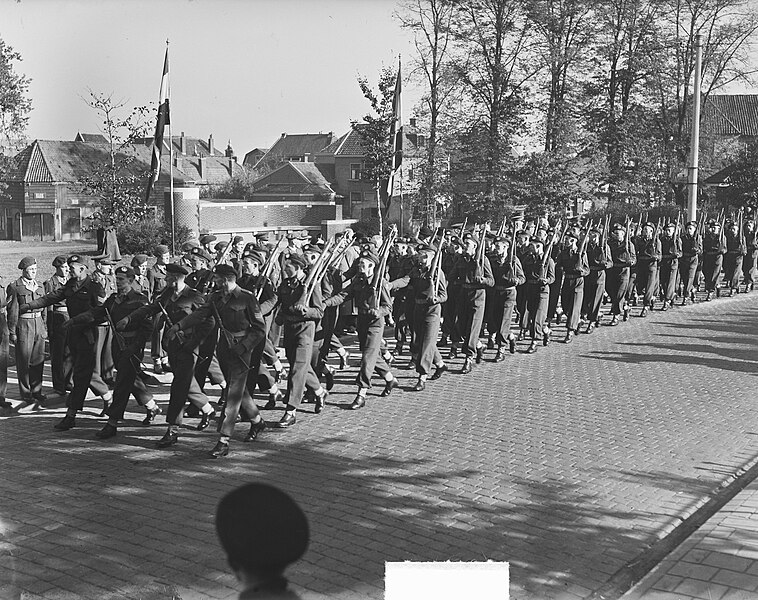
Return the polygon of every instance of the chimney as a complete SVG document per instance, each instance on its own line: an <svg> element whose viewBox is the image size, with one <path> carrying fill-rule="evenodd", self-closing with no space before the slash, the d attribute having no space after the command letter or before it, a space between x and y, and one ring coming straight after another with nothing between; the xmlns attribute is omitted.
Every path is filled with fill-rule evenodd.
<svg viewBox="0 0 758 600"><path fill-rule="evenodd" d="M209 156L213 156L214 152L213 137L211 133L209 136L208 142Z"/></svg>
<svg viewBox="0 0 758 600"><path fill-rule="evenodd" d="M236 162L234 157L229 155L228 160L228 165L229 173L230 177L232 177L234 173L233 174L233 169L235 162Z"/></svg>
<svg viewBox="0 0 758 600"><path fill-rule="evenodd" d="M183 168L183 161L180 155L178 155L174 157L174 167L181 171Z"/></svg>
<svg viewBox="0 0 758 600"><path fill-rule="evenodd" d="M409 118L410 126L414 128L416 127L416 118Z"/></svg>
<svg viewBox="0 0 758 600"><path fill-rule="evenodd" d="M198 166L199 176L200 180L205 180L207 173L207 158L201 156L198 160Z"/></svg>
<svg viewBox="0 0 758 600"><path fill-rule="evenodd" d="M185 134L182 130L180 138L180 151L182 155L186 155L187 151L187 141L185 137Z"/></svg>

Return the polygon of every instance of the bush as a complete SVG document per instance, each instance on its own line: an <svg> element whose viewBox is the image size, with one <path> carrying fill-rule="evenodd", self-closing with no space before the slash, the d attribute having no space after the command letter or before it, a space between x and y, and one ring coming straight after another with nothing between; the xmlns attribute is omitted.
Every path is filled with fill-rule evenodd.
<svg viewBox="0 0 758 600"><path fill-rule="evenodd" d="M163 244L171 246L171 226L152 220L147 220L136 223L117 226L117 236L120 252L131 255L139 253L151 254L156 245ZM176 230L176 245L177 249L192 236L192 232L187 226L178 226Z"/></svg>

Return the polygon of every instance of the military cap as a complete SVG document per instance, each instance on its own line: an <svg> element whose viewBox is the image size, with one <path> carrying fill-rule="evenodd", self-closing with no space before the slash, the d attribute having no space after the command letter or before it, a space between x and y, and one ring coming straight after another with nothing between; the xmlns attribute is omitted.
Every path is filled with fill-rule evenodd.
<svg viewBox="0 0 758 600"><path fill-rule="evenodd" d="M234 275L236 276L237 274L236 270L230 265L225 264L216 265L213 269L213 273L221 276Z"/></svg>
<svg viewBox="0 0 758 600"><path fill-rule="evenodd" d="M529 234L525 229L521 229L516 232L517 237L518 236L523 236L528 237L529 235Z"/></svg>
<svg viewBox="0 0 758 600"><path fill-rule="evenodd" d="M499 243L508 242L510 241L507 237L503 236L495 236L493 241L495 242L493 243Z"/></svg>
<svg viewBox="0 0 758 600"><path fill-rule="evenodd" d="M379 257L373 252L369 250L365 250L360 253L359 259L369 260L370 261L377 265L379 264Z"/></svg>
<svg viewBox="0 0 758 600"><path fill-rule="evenodd" d="M418 253L425 252L430 252L434 253L435 249L431 246L427 244L423 243L417 245L416 250Z"/></svg>
<svg viewBox="0 0 758 600"><path fill-rule="evenodd" d="M460 244L460 239L458 236L454 235L453 234L450 238L450 244L454 244L455 245Z"/></svg>
<svg viewBox="0 0 758 600"><path fill-rule="evenodd" d="M178 274L185 276L189 274L189 270L184 266L180 264L176 263L171 263L166 265L166 269L167 273Z"/></svg>
<svg viewBox="0 0 758 600"><path fill-rule="evenodd" d="M210 234L206 234L201 236L199 241L201 245L206 245L211 243L217 240L217 236Z"/></svg>
<svg viewBox="0 0 758 600"><path fill-rule="evenodd" d="M59 255L53 260L52 265L53 266L57 268L67 264L67 257L63 255Z"/></svg>
<svg viewBox="0 0 758 600"><path fill-rule="evenodd" d="M23 270L33 265L36 265L37 263L36 259L32 257L29 256L22 258L18 265L19 270Z"/></svg>
<svg viewBox="0 0 758 600"><path fill-rule="evenodd" d="M267 241L269 237L269 236L268 232L259 232L261 233L256 233L254 236L255 238L263 241Z"/></svg>
<svg viewBox="0 0 758 600"><path fill-rule="evenodd" d="M243 236L238 236L234 236L234 237L232 241L233 244L236 244L244 240Z"/></svg>
<svg viewBox="0 0 758 600"><path fill-rule="evenodd" d="M243 255L245 251L249 251L257 247L256 242L249 242L247 243L246 243L243 249Z"/></svg>
<svg viewBox="0 0 758 600"><path fill-rule="evenodd" d="M254 261L261 265L265 263L266 259L260 253L250 250L252 251L247 251L243 253L242 259L245 260L245 259Z"/></svg>
<svg viewBox="0 0 758 600"><path fill-rule="evenodd" d="M302 249L304 253L310 253L321 254L322 250L317 245L309 244L305 245Z"/></svg>
<svg viewBox="0 0 758 600"><path fill-rule="evenodd" d="M714 226L718 225L718 224L715 219L710 219L707 224L709 226Z"/></svg>
<svg viewBox="0 0 758 600"><path fill-rule="evenodd" d="M307 263L303 256L296 254L290 254L287 258L288 261L301 268L305 268L307 265Z"/></svg>
<svg viewBox="0 0 758 600"><path fill-rule="evenodd" d="M130 267L126 266L120 266L115 269L115 274L122 274L127 276L127 277L132 279L136 277L134 269Z"/></svg>
<svg viewBox="0 0 758 600"><path fill-rule="evenodd" d="M117 261L112 260L110 256L111 255L100 255L102 256L97 256L93 257L93 260L97 263L105 265L112 265L116 264Z"/></svg>
<svg viewBox="0 0 758 600"><path fill-rule="evenodd" d="M614 231L623 230L621 231L626 231L626 228L622 225L619 223L615 223L612 228Z"/></svg>
<svg viewBox="0 0 758 600"><path fill-rule="evenodd" d="M596 234L600 235L602 233L597 227L593 227L589 229L589 233L592 234Z"/></svg>
<svg viewBox="0 0 758 600"><path fill-rule="evenodd" d="M183 243L181 248L183 252L188 252L194 247L198 247L200 244L198 240L194 238L192 238Z"/></svg>
<svg viewBox="0 0 758 600"><path fill-rule="evenodd" d="M197 247L199 248L193 248L190 253L193 256L198 257L206 261L212 260L212 257L203 248Z"/></svg>
<svg viewBox="0 0 758 600"><path fill-rule="evenodd" d="M224 241L220 241L215 244L214 249L216 251L223 251L229 245L228 242Z"/></svg>
<svg viewBox="0 0 758 600"><path fill-rule="evenodd" d="M220 500L216 513L216 529L220 542L230 561L255 572L279 572L303 556L309 544L309 526L304 512L290 496L273 486L262 483L250 483L234 490Z"/></svg>
<svg viewBox="0 0 758 600"><path fill-rule="evenodd" d="M82 264L88 267L89 265L87 258L85 256L74 254L68 257L67 261L69 265L78 264Z"/></svg>
<svg viewBox="0 0 758 600"><path fill-rule="evenodd" d="M133 258L131 262L131 267L136 267L146 263L149 257L145 254L139 253L141 254L136 254Z"/></svg>
<svg viewBox="0 0 758 600"><path fill-rule="evenodd" d="M666 223L665 227L666 229L671 228L675 228L677 223L670 221Z"/></svg>
<svg viewBox="0 0 758 600"><path fill-rule="evenodd" d="M571 239L578 240L578 235L574 232L570 230L566 232L565 237L567 239Z"/></svg>
<svg viewBox="0 0 758 600"><path fill-rule="evenodd" d="M165 245L157 245L154 250L154 253L153 251L154 256L159 257L171 252L170 251L169 248Z"/></svg>
<svg viewBox="0 0 758 600"><path fill-rule="evenodd" d="M691 222L687 222L686 225L687 227L691 226L696 227L698 226L698 222L696 221L689 221Z"/></svg>
<svg viewBox="0 0 758 600"><path fill-rule="evenodd" d="M419 237L424 238L430 237L434 235L434 231L429 227L425 225L420 228L419 233Z"/></svg>
<svg viewBox="0 0 758 600"><path fill-rule="evenodd" d="M311 237L310 236L307 230L303 229L304 230L300 230L299 235L298 233L300 239L308 239Z"/></svg>

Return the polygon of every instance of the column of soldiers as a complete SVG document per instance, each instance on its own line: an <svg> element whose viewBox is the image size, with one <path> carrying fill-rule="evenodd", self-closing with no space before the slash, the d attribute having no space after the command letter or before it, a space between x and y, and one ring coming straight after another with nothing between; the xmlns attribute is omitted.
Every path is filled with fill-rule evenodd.
<svg viewBox="0 0 758 600"><path fill-rule="evenodd" d="M161 412L150 391L143 356L149 341L153 374L173 373L164 434L156 446L167 449L179 443L184 416L199 418L198 431L217 419L219 439L208 455L216 459L227 455L237 422L250 422L244 441L253 442L267 427L285 430L296 424L304 403L312 403L314 415L325 410L337 368L327 364L331 353L338 354L343 369L348 367L346 353L335 332L339 306L352 302L361 357L354 398L346 407L355 410L367 406L375 374L382 384L380 396L387 397L400 385L392 370L395 357L407 351L418 378L412 390L421 391L450 370L439 348L449 346L448 361L463 356L460 374L470 374L491 350L497 364L516 352L518 340L527 340L526 354L552 343L551 327L566 318L566 344L579 333L590 334L604 322L604 303L609 303L609 327L629 319L635 306L638 317L694 301L702 283L707 301L727 290L732 294L754 290L758 252L758 233L752 217L729 222L609 223L550 227L546 219L516 221L494 233L486 227L435 232L423 227L415 237L353 239L348 234L327 243L292 234L271 245L263 233L246 245L239 235L225 243L208 234L182 248L182 255L172 262L167 246L156 246L153 266L146 255L136 255L129 266L114 266L103 258L91 266L83 255L55 258L56 274L42 285L36 282L36 261L30 256L19 262L20 278L8 285L0 303L6 309L0 324L0 375L7 360L8 340L14 343L22 407L45 407L42 385L45 330L49 339L54 390L66 397L66 414L54 427L61 432L75 427L89 388L102 402L107 422L95 436L104 440L117 435L130 395L144 408L146 426ZM266 422L253 398L258 389L268 398L263 410L284 409L279 420ZM221 386L221 398L214 406L203 390L208 382ZM390 352L385 335L386 326L395 327L395 353ZM288 364L287 373L277 350L281 341ZM3 401L0 411L7 415L11 405Z"/></svg>

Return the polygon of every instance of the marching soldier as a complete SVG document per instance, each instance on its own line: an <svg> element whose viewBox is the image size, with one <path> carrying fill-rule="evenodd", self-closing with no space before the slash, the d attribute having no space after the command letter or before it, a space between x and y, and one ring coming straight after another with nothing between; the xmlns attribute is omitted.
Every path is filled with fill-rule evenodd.
<svg viewBox="0 0 758 600"><path fill-rule="evenodd" d="M636 292L638 296L643 296L643 307L639 317L646 317L648 309L653 310L655 297L658 287L658 264L661 258L661 244L658 238L655 226L651 223L646 223L643 227L642 233L635 240L635 248L637 260L636 267Z"/></svg>
<svg viewBox="0 0 758 600"><path fill-rule="evenodd" d="M756 228L755 218L749 217L745 219L744 230L744 234L746 245L746 254L743 263L743 281L745 285L745 292L752 291L754 287L758 257L758 232Z"/></svg>
<svg viewBox="0 0 758 600"><path fill-rule="evenodd" d="M217 241L217 236L210 234L204 234L199 238L200 247L206 252L210 255L214 255L214 250L212 246L213 242Z"/></svg>
<svg viewBox="0 0 758 600"><path fill-rule="evenodd" d="M19 308L44 296L43 287L36 282L37 264L33 257L24 257L17 266L22 272L21 276L7 286L7 307L9 338L15 345L15 353L18 381L22 404L19 409L31 404L42 405L46 399L42 392L42 384L45 354L46 329L43 317L43 311L39 309L21 313Z"/></svg>
<svg viewBox="0 0 758 600"><path fill-rule="evenodd" d="M703 239L703 276L705 281L706 297L705 301L710 301L715 290L716 296L720 297L719 280L723 261L723 257L726 252L726 245L722 235L720 225L714 219L708 222L708 228Z"/></svg>
<svg viewBox="0 0 758 600"><path fill-rule="evenodd" d="M60 395L64 397L71 388L71 381L73 369L72 357L66 341L66 330L63 326L69 318L66 304L64 300L48 307L47 312L47 324L53 389ZM64 287L69 278L69 267L65 256L57 256L52 263L56 270L55 274L43 284L45 293L54 292Z"/></svg>
<svg viewBox="0 0 758 600"><path fill-rule="evenodd" d="M150 293L148 297L151 301L156 298L163 292L167 285L166 280L166 267L170 260L171 255L169 249L166 245L158 245L154 250L154 255L157 261L148 269L147 276L149 285ZM153 321L153 329L151 337L151 356L154 367L155 374L161 374L165 371L170 369L167 356L162 346L161 342L165 326L165 322L162 314L156 316Z"/></svg>
<svg viewBox="0 0 758 600"><path fill-rule="evenodd" d="M7 388L7 376L9 345L9 334L6 311L7 303L5 288L0 284L0 417L9 417L13 412L13 407L11 403L6 400Z"/></svg>
<svg viewBox="0 0 758 600"><path fill-rule="evenodd" d="M730 295L734 295L735 291L739 292L739 281L742 270L743 260L746 253L746 246L743 231L741 231L738 223L730 221L728 222L724 237L725 237L726 249L723 262L724 266L724 281L728 284L730 291Z"/></svg>
<svg viewBox="0 0 758 600"><path fill-rule="evenodd" d="M675 236L676 228L676 224L671 222L666 225L661 241L660 286L664 297L662 309L664 312L669 307L673 307L675 294L679 263L679 257L682 256L682 244L681 237Z"/></svg>
<svg viewBox="0 0 758 600"><path fill-rule="evenodd" d="M185 340L183 335L176 335L169 337L166 333L164 343L173 375L166 418L168 426L166 433L156 444L158 448L167 448L177 443L179 430L181 426L184 407L188 401L200 409L202 416L201 425L198 429L205 429L215 413L207 398L200 388L194 376L195 367L198 356L193 350L192 341ZM116 330L121 331L135 330L146 319L162 314L168 327L180 322L184 317L197 310L205 303L204 297L185 283L189 272L187 268L179 264L168 264L166 279L167 287L151 304L139 308L116 323ZM195 334L196 340L208 333L207 329L200 329Z"/></svg>
<svg viewBox="0 0 758 600"><path fill-rule="evenodd" d="M112 395L95 368L96 362L95 352L97 331L94 324L82 324L75 327L69 327L68 343L73 359L73 388L67 399L67 411L65 417L54 426L55 430L64 431L76 426L75 418L77 413L82 410L88 387L103 399L104 408L108 407ZM53 305L65 299L69 317L73 318L103 303L105 299L105 291L101 285L88 276L88 268L85 257L74 254L67 259L72 275L63 287L19 307L20 314Z"/></svg>
<svg viewBox="0 0 758 600"><path fill-rule="evenodd" d="M113 360L111 352L112 333L109 327L102 323L95 325L97 331L96 348L96 370L104 382L109 385L113 383ZM116 263L107 256L93 258L95 262L95 269L91 277L103 287L106 298L116 292L115 277L113 273L113 265ZM107 405L103 409L104 416Z"/></svg>
<svg viewBox="0 0 758 600"><path fill-rule="evenodd" d="M691 302L695 303L696 278L698 270L698 266L702 252L702 239L697 230L698 225L696 221L691 221L686 224L685 230L680 237L681 243L681 256L679 260L679 268L680 278L682 285L682 306L686 305L688 297Z"/></svg>
<svg viewBox="0 0 758 600"><path fill-rule="evenodd" d="M535 240L530 243L530 251L524 254L522 265L526 279L525 286L526 303L525 307L526 313L525 321L531 340L527 353L535 353L537 349L537 342L540 338L545 347L549 344L551 330L546 324L550 285L555 281L555 266L552 257L546 256L542 242Z"/></svg>
<svg viewBox="0 0 758 600"><path fill-rule="evenodd" d="M235 268L229 265L217 265L213 271L216 290L204 305L171 328L168 333L174 335L183 328L198 326L211 320L212 327L220 329L221 333L217 349L218 358L228 384L225 409L218 442L210 452L210 458L218 458L228 455L230 438L241 406L251 418L251 427L245 441L254 441L266 425L261 416L247 389L248 372L256 370L261 357L265 336L265 322L255 295L237 285ZM190 346L197 346L200 340L197 332L191 339Z"/></svg>
<svg viewBox="0 0 758 600"><path fill-rule="evenodd" d="M571 343L575 334L578 333L580 316L584 297L584 278L590 271L587 255L584 248L580 248L576 231L570 231L566 237L566 244L557 257L563 274L563 281L561 289L561 303L563 311L567 319L567 330L565 343Z"/></svg>
<svg viewBox="0 0 758 600"><path fill-rule="evenodd" d="M615 327L619 322L618 316L623 312L623 320L627 321L629 314L629 306L627 302L627 291L630 279L630 270L636 263L636 254L634 245L626 236L627 230L619 224L615 224L609 245L612 265L606 272L606 288L612 304L611 309L612 319L610 325Z"/></svg>
<svg viewBox="0 0 758 600"><path fill-rule="evenodd" d="M138 403L146 408L148 416L144 422L148 424L160 411L139 375L139 368L146 341L152 330L152 322L148 319L142 319L138 324L139 330L122 333L114 332L112 353L115 363L117 372L113 395L113 401L106 411L108 422L95 436L100 439L108 439L116 436L118 422L123 419L130 394L134 395ZM117 268L115 273L117 292L106 299L103 305L93 307L67 321L66 328L104 321L113 329L114 324L148 303L147 297L134 289L135 272L129 267L123 266Z"/></svg>
<svg viewBox="0 0 758 600"><path fill-rule="evenodd" d="M589 233L589 239L586 254L590 271L585 277L585 289L582 312L588 322L586 332L588 334L592 333L595 327L599 326L600 320L599 312L606 287L606 270L613 265L611 254L608 244L603 242L601 232L593 228Z"/></svg>
<svg viewBox="0 0 758 600"><path fill-rule="evenodd" d="M507 341L510 354L515 354L515 335L510 331L516 299L517 287L524 284L526 280L520 260L515 254L510 255L510 241L504 237L497 237L495 241L494 253L489 257L493 273L494 286L491 290L492 298L490 310L488 329L492 337L493 333L497 345L496 362L504 361L505 355L503 347Z"/></svg>

